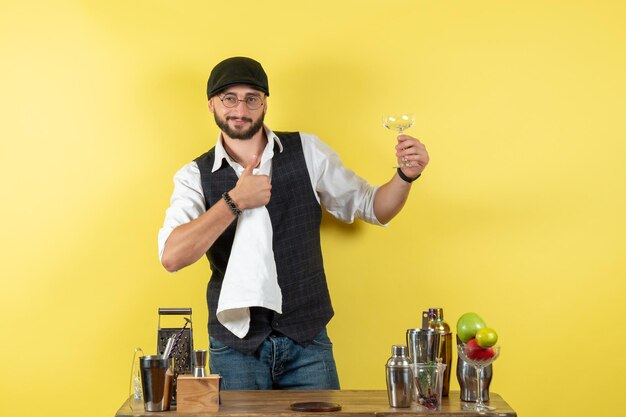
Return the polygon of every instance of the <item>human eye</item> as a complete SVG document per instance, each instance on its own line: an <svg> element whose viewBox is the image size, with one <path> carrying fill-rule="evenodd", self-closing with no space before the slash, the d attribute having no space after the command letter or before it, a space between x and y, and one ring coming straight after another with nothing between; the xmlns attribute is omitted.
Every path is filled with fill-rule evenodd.
<svg viewBox="0 0 626 417"><path fill-rule="evenodd" d="M252 105L258 105L260 101L260 97L256 96L249 96L246 98L247 104Z"/></svg>
<svg viewBox="0 0 626 417"><path fill-rule="evenodd" d="M229 105L236 105L238 102L238 100L236 96L232 94L228 94L224 96L223 101L225 102Z"/></svg>

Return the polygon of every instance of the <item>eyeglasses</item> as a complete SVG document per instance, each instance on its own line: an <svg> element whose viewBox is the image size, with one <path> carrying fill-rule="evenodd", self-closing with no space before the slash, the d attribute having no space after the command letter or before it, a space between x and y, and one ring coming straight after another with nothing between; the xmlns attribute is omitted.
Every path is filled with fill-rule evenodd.
<svg viewBox="0 0 626 417"><path fill-rule="evenodd" d="M232 93L228 93L221 97L218 97L226 108L233 108L238 106L239 102L245 102L246 106L251 110L255 110L259 108L263 105L263 98L259 96L255 95L250 95L243 99L239 99L236 94Z"/></svg>

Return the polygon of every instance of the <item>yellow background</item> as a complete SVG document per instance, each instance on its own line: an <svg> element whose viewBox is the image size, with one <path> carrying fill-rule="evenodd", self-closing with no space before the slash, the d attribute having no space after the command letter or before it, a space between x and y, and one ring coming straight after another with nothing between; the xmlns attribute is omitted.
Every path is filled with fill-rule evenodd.
<svg viewBox="0 0 626 417"><path fill-rule="evenodd" d="M157 261L156 235L169 201L174 171L213 145L218 132L206 108L205 83L211 67L231 55L251 56L262 62L270 78L268 125L277 130L301 130L315 133L337 150L346 164L375 184L392 176L394 134L381 127L380 116L391 110L412 110L418 117L410 132L426 143L433 159L401 215L386 229L357 223L349 227L327 218L322 233L325 262L336 313L329 328L344 389L385 389L384 366L392 344L403 343L406 328L419 326L422 309L441 306L452 325L463 312L476 311L499 332L503 352L495 365L492 391L500 393L521 416L620 414L624 373L625 261L626 99L626 8L622 1L534 0L519 2L497 0L329 1L45 1L3 0L0 6L0 142L2 288L0 302L2 375L0 385L2 415L112 416L127 396L132 351L137 345L154 354L158 307L193 307L196 348L207 346L205 292L209 269L205 260L172 276Z"/></svg>

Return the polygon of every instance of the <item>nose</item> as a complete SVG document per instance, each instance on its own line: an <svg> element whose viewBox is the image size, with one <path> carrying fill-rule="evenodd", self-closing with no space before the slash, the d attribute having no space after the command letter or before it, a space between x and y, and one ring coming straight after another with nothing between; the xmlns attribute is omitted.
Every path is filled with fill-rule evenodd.
<svg viewBox="0 0 626 417"><path fill-rule="evenodd" d="M242 100L238 99L236 106L230 108L231 113L233 111L237 113L238 114L245 114L248 110L245 100Z"/></svg>

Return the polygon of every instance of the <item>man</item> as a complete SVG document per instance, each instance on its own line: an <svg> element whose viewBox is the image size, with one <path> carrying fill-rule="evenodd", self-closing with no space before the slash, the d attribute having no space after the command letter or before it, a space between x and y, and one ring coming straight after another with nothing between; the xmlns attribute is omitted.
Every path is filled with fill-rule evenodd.
<svg viewBox="0 0 626 417"><path fill-rule="evenodd" d="M429 161L427 150L417 139L404 135L399 135L396 150L397 161L402 166L386 184L375 188L344 167L335 153L315 136L303 133L274 132L263 123L268 106L269 87L267 76L261 65L250 58L234 57L220 62L211 72L207 86L208 106L221 132L214 148L181 169L175 176L175 187L159 240L161 262L168 271L176 271L193 263L206 254L212 270L207 291L209 313L210 371L222 375L223 389L339 389L338 377L326 326L333 314L324 271L320 243L321 206L341 220L351 222L357 217L374 224L386 224L401 210L408 196L412 182L420 176Z"/></svg>

